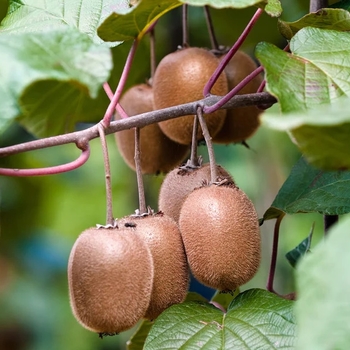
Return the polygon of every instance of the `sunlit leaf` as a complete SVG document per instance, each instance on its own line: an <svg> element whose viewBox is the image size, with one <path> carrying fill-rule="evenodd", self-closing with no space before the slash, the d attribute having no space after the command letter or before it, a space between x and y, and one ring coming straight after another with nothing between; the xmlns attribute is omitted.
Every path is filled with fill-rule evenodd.
<svg viewBox="0 0 350 350"><path fill-rule="evenodd" d="M313 13L308 14L296 21L292 22L279 21L278 26L279 30L283 36L287 39L291 39L299 30L305 27L313 27L326 29L330 29L340 31L350 31L350 14L348 11L340 9L335 9L325 8Z"/></svg>
<svg viewBox="0 0 350 350"><path fill-rule="evenodd" d="M195 349L214 350L245 349L249 350L262 349L293 349L295 342L295 324L293 312L293 302L279 297L264 290L253 289L242 293L232 301L226 314L212 305L204 302L187 302L172 306L160 315L155 322L147 338L144 349L148 350L165 349Z"/></svg>
<svg viewBox="0 0 350 350"><path fill-rule="evenodd" d="M42 32L67 28L72 27L90 36L96 43L102 43L101 39L97 35L96 30L100 23L109 15L114 11L124 11L130 7L127 0L54 0L47 1L39 0L24 0L20 1L14 0L10 0L10 5L8 14L1 24L0 28L0 32L7 33Z"/></svg>
<svg viewBox="0 0 350 350"><path fill-rule="evenodd" d="M331 349L344 350L349 349L350 339L350 305L349 301L350 279L349 269L350 263L349 247L350 243L350 218L348 218L329 229L326 239L313 249L312 253L306 255L298 264L296 277L298 298L295 309L298 328L298 340L296 349L301 350L308 349L327 350Z"/></svg>
<svg viewBox="0 0 350 350"><path fill-rule="evenodd" d="M343 95L350 95L350 37L348 33L309 27L300 30L290 41L290 54L269 43L261 43L257 45L256 54L266 71L267 90L278 98L283 112L287 112L315 107L322 103L328 103Z"/></svg>
<svg viewBox="0 0 350 350"><path fill-rule="evenodd" d="M138 37L141 38L145 33L151 24L168 11L181 5L181 3L177 0L165 0L161 1L155 0L141 0L137 5L129 9L129 11L121 13L118 11L113 12L98 28L98 35L105 41L122 41L134 39Z"/></svg>
<svg viewBox="0 0 350 350"><path fill-rule="evenodd" d="M316 212L327 215L340 215L350 212L350 171L322 171L309 165L302 157L293 168L289 176L279 191L270 208L265 212L264 217L265 220L276 218L283 213L291 214L300 213Z"/></svg>
<svg viewBox="0 0 350 350"><path fill-rule="evenodd" d="M310 250L313 232L314 232L314 225L313 223L310 233L308 237L306 238L292 250L287 253L286 256L287 259L292 266L295 267L300 259Z"/></svg>
<svg viewBox="0 0 350 350"><path fill-rule="evenodd" d="M101 92L101 84L108 79L112 64L110 50L106 47L94 44L88 36L68 27L66 30L46 33L31 33L12 35L0 35L0 75L1 79L0 88L0 130L4 130L13 119L21 115L20 120L37 136L47 136L72 131L77 120L90 120L102 117L101 102L107 103Z"/></svg>

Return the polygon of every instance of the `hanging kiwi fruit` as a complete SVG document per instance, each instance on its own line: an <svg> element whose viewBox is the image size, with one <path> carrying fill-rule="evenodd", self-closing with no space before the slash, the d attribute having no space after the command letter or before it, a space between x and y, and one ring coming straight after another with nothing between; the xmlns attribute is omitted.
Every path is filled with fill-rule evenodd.
<svg viewBox="0 0 350 350"><path fill-rule="evenodd" d="M120 228L111 229L101 228L90 228L81 233L71 251L68 264L68 281L70 302L73 313L77 320L87 329L102 334L116 334L131 328L145 315L150 303L154 272L152 256L145 241L130 228L124 226Z"/></svg>
<svg viewBox="0 0 350 350"><path fill-rule="evenodd" d="M166 173L182 162L187 155L189 150L187 146L182 145L171 140L164 134L156 123L142 128L140 132L141 169L143 174L155 174L163 172ZM120 103L129 117L139 114L149 112L153 110L153 90L151 86L147 84L140 84L129 88L121 98ZM117 145L121 155L128 166L135 171L135 159L134 161L135 147L134 132L132 128L115 133ZM116 113L115 119L121 119L120 115Z"/></svg>
<svg viewBox="0 0 350 350"><path fill-rule="evenodd" d="M154 269L154 278L150 303L144 317L151 320L157 318L159 314L172 305L184 301L186 296L189 284L189 270L180 231L177 224L168 216L159 213L143 216L131 216L118 220L118 225L131 227L149 247L152 257Z"/></svg>
<svg viewBox="0 0 350 350"><path fill-rule="evenodd" d="M259 266L261 257L260 246L260 232L257 213L252 203L243 191L232 183L219 186L214 184L196 189L187 196L181 208L179 220L179 225L183 240L187 257L192 273L199 281L208 286L223 291L232 291L249 281L255 274Z"/></svg>
<svg viewBox="0 0 350 350"><path fill-rule="evenodd" d="M184 166L179 168L176 168L167 174L162 183L159 194L158 203L158 207L160 211L169 216L178 222L181 208L183 203L188 195L196 188L200 187L205 183L209 183L211 178L210 167L209 162L194 168ZM217 175L221 180L228 179L233 182L231 175L223 168L219 165L217 165Z"/></svg>
<svg viewBox="0 0 350 350"><path fill-rule="evenodd" d="M193 47L181 49L166 56L159 63L153 78L154 106L155 110L195 101L203 98L203 88L217 67L220 60L209 51L201 48ZM160 122L159 125L162 130L168 137L176 142L186 145L191 143L194 116L185 116ZM211 135L213 136L222 128L226 114L226 110L218 110L208 115L204 115ZM225 95L228 91L228 85L226 75L222 74L213 87L211 93L217 95ZM203 139L202 131L199 127L197 135L197 140Z"/></svg>
<svg viewBox="0 0 350 350"><path fill-rule="evenodd" d="M228 109L224 124L217 134L213 136L213 142L223 144L236 143L244 141L253 135L260 125L259 115L262 111L255 106L246 106L248 107L243 107ZM257 65L251 57L242 51L237 51L229 62L224 71L227 77L229 90L231 90L239 83L257 68ZM251 81L243 88L237 94L244 94L255 93L259 87L263 79L261 73ZM220 61L223 57L225 56L221 56Z"/></svg>

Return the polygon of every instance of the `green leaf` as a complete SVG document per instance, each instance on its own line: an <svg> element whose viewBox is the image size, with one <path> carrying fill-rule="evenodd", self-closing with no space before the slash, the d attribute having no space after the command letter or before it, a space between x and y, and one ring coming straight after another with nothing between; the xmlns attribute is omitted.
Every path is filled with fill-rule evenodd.
<svg viewBox="0 0 350 350"><path fill-rule="evenodd" d="M88 35L97 43L102 43L102 41L97 35L96 31L98 26L108 15L114 11L121 11L129 8L128 1L122 0L61 0L40 1L36 0L10 0L10 5L8 14L1 24L0 29L1 33L11 33L42 32L63 29L69 27L77 29L81 32Z"/></svg>
<svg viewBox="0 0 350 350"><path fill-rule="evenodd" d="M181 5L181 3L177 0L165 0L161 1L157 0L142 0L135 6L131 8L126 12L121 13L117 11L113 12L98 28L98 35L105 41L120 41L131 40L137 38L141 38L145 33L151 24L167 12Z"/></svg>
<svg viewBox="0 0 350 350"><path fill-rule="evenodd" d="M349 301L350 279L349 269L350 263L349 249L350 245L350 218L348 217L331 228L323 242L313 249L312 254L307 254L297 267L297 273L296 277L298 298L295 309L298 328L298 336L297 349L301 350L308 349L327 350L331 349L342 350L348 350L350 342L350 305Z"/></svg>
<svg viewBox="0 0 350 350"><path fill-rule="evenodd" d="M73 29L68 28L63 31L40 33L30 33L14 35L0 35L0 130L4 130L14 118L21 115L20 120L29 127L31 132L39 137L49 136L73 130L74 125L77 120L89 120L103 118L102 101L105 109L107 99L101 93L101 84L108 79L112 66L110 50L106 47L94 44L88 36Z"/></svg>
<svg viewBox="0 0 350 350"><path fill-rule="evenodd" d="M304 255L309 252L311 246L311 242L315 224L313 224L310 232L308 237L303 240L299 245L292 250L287 253L286 257L290 264L295 268L297 264Z"/></svg>
<svg viewBox="0 0 350 350"><path fill-rule="evenodd" d="M293 349L295 342L295 324L292 310L293 302L279 297L265 290L253 289L241 294L232 301L226 314L210 304L202 302L188 302L171 306L157 318L147 338L144 349L148 350L165 349L199 349L210 350L247 349L251 350L260 349Z"/></svg>
<svg viewBox="0 0 350 350"><path fill-rule="evenodd" d="M301 29L305 27L315 27L325 29L330 29L338 31L350 31L350 14L348 11L340 9L332 9L328 8L326 9L322 9L314 13L311 13L306 15L300 19L294 22L278 21L278 28L281 33L286 39L290 39Z"/></svg>
<svg viewBox="0 0 350 350"><path fill-rule="evenodd" d="M144 343L151 328L153 324L153 322L147 320L143 320L140 324L136 331L127 342L127 350L142 350L144 346Z"/></svg>
<svg viewBox="0 0 350 350"><path fill-rule="evenodd" d="M282 12L282 8L280 0L179 0L182 2L194 6L203 6L207 5L217 9L224 8L237 8L237 9L249 7L255 5L257 5L262 8L270 15L274 17L278 17Z"/></svg>
<svg viewBox="0 0 350 350"><path fill-rule="evenodd" d="M350 169L350 112L349 110L350 98L346 96L338 99L327 105L323 105L304 111L302 110L280 115L267 112L261 118L262 124L270 128L290 132L293 141L311 164L325 170L339 170Z"/></svg>
<svg viewBox="0 0 350 350"><path fill-rule="evenodd" d="M326 215L340 215L350 212L350 171L322 171L309 165L304 158L301 158L293 168L289 176L279 191L270 208L265 212L264 217L265 220L276 218L284 213L291 214L300 213L317 212Z"/></svg>
<svg viewBox="0 0 350 350"><path fill-rule="evenodd" d="M268 43L261 43L257 45L256 54L266 71L267 90L278 98L282 111L287 112L315 107L323 103L329 103L343 95L350 95L350 36L346 33L337 31L307 27L302 29L291 39L290 44L291 53L287 53Z"/></svg>

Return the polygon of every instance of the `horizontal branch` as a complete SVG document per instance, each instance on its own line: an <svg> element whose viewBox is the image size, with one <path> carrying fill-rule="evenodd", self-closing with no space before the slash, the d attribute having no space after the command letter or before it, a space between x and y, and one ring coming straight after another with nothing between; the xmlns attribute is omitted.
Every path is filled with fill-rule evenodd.
<svg viewBox="0 0 350 350"><path fill-rule="evenodd" d="M198 106L204 107L208 107L213 105L222 99L222 96L216 96L212 95L200 100L159 110L149 112L112 122L105 130L106 135L135 127L141 128L148 125L186 115L195 115ZM99 137L98 124L89 128L79 131L32 141L2 148L0 148L0 157L6 156L19 153L72 143L75 143L79 149L85 150L88 142L93 139ZM260 105L273 104L277 102L276 98L265 92L257 93L242 95L236 95L226 104L221 108L226 109L255 105Z"/></svg>

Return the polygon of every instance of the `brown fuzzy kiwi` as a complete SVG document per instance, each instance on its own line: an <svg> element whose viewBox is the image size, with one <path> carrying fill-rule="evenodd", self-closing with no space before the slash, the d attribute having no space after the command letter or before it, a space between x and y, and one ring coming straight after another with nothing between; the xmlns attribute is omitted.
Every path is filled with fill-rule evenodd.
<svg viewBox="0 0 350 350"><path fill-rule="evenodd" d="M142 128L140 132L141 169L143 174L153 174L170 171L174 167L182 162L187 155L189 151L188 147L175 142L171 140L164 134L156 123ZM144 84L140 84L129 88L121 98L120 103L128 115L132 116L152 111L153 109L153 91L150 85ZM135 170L135 134L134 129L119 131L115 135L118 148L124 160L131 169ZM120 115L116 113L116 120L121 119Z"/></svg>
<svg viewBox="0 0 350 350"><path fill-rule="evenodd" d="M201 167L193 169L188 168L186 169L176 168L167 174L161 186L158 201L158 207L160 211L169 216L178 222L182 205L188 195L196 188L200 187L205 183L209 183L211 179L210 164L205 162ZM217 165L217 174L220 180L227 179L233 182L231 175L223 168L219 165Z"/></svg>
<svg viewBox="0 0 350 350"><path fill-rule="evenodd" d="M145 241L149 248L153 259L154 271L154 279L151 300L147 311L144 317L151 320L157 318L158 315L171 305L184 301L187 293L189 282L189 271L187 261L181 236L178 226L170 217L162 214L156 214L142 217L129 217L118 220L119 227L126 224L133 227L136 233Z"/></svg>
<svg viewBox="0 0 350 350"><path fill-rule="evenodd" d="M241 142L252 136L258 128L260 124L259 115L262 111L255 106L246 106L227 110L227 115L223 126L217 134L213 138L213 142L227 144ZM236 53L230 61L224 71L226 74L228 81L229 90L231 90L247 76L257 68L257 65L251 57L242 51L237 51ZM237 93L242 94L255 93L259 87L263 79L261 73L245 86L245 87Z"/></svg>
<svg viewBox="0 0 350 350"><path fill-rule="evenodd" d="M219 62L218 58L210 52L201 48L191 47L182 49L165 56L160 62L153 78L154 102L155 109L160 109L203 99L203 88L217 67ZM191 144L194 116L185 116L169 120L158 123L161 129L171 139L179 143L187 145ZM209 131L212 136L216 134L222 126L226 115L226 110L219 110L209 115L204 115ZM225 95L228 91L228 87L226 75L222 73L210 93L217 95ZM197 136L198 141L203 139L201 128L199 126Z"/></svg>
<svg viewBox="0 0 350 350"><path fill-rule="evenodd" d="M259 267L261 254L260 245L260 233L257 213L252 203L245 193L234 185L224 186L210 185L194 190L186 199L181 209L179 224L190 268L194 276L202 283L216 289L223 291L232 291L250 280L254 275Z"/></svg>
<svg viewBox="0 0 350 350"><path fill-rule="evenodd" d="M71 251L68 266L68 278L70 302L73 313L77 320L86 328L97 333L108 334L119 333L132 327L143 317L149 305L151 294L154 273L152 257L149 249L142 239L129 228L117 229L91 228L84 231L77 239Z"/></svg>

